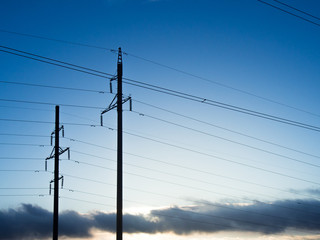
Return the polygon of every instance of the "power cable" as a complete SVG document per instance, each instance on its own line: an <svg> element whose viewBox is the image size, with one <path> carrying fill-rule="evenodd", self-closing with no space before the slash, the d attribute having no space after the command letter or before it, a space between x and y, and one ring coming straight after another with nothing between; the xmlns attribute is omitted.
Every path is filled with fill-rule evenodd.
<svg viewBox="0 0 320 240"><path fill-rule="evenodd" d="M1 49L0 50L2 52L3 52L14 55L26 58L37 61L44 63L50 64L53 65L64 68L71 70L77 71L83 73L84 73L98 77L110 79L113 77L109 77L102 75L87 71L79 69L72 67L66 66L61 64L53 63L55 62L50 62L45 60L39 59L32 57L24 55L17 53L12 52Z"/></svg>
<svg viewBox="0 0 320 240"><path fill-rule="evenodd" d="M86 70L100 74L106 75L112 77L114 77L114 75L110 74L104 72L89 68L81 66L74 64L69 63L62 61L51 58L46 57L39 55L24 51L13 48L8 47L0 45L0 48L3 48L8 50L15 51L20 53L25 54L39 58L40 58L51 61L61 64L67 65L72 67L79 68L85 70Z"/></svg>
<svg viewBox="0 0 320 240"><path fill-rule="evenodd" d="M0 79L0 83L12 84L17 85L21 85L35 87L49 88L54 89L70 90L73 91L91 92L95 93L104 94L108 93L109 92L103 91L95 90L79 88L63 87L59 86L47 85L40 84L36 84L21 82L5 81L1 81Z"/></svg>
<svg viewBox="0 0 320 240"><path fill-rule="evenodd" d="M180 124L170 121L166 120L156 117L146 114L134 111L130 111L137 114L140 116L146 117L152 119L169 124L175 126L185 129L202 134L208 136L212 137L229 142L243 146L249 148L266 153L279 157L287 159L293 161L305 164L311 166L320 168L320 165L310 163L305 161L290 157L284 155L260 148L250 145L239 142L226 138L202 131Z"/></svg>
<svg viewBox="0 0 320 240"><path fill-rule="evenodd" d="M165 108L160 107L138 100L134 97L133 101L150 107L169 113L187 119L204 124L208 126L209 126L224 130L235 134L249 138L265 143L282 148L288 150L298 153L306 155L312 157L320 159L320 156L315 155L299 150L292 148L276 143L259 138L246 134L233 130L213 124L209 122L204 121L197 118L196 118L182 114L175 111L172 111Z"/></svg>
<svg viewBox="0 0 320 240"><path fill-rule="evenodd" d="M241 113L274 121L306 129L320 132L320 127L314 126L291 120L260 112L251 110L250 109L238 107L233 105L220 102L196 96L165 88L134 80L126 78L122 78L124 79L124 83L143 88L150 90L159 92L189 100L206 104L222 108ZM114 77L107 77L86 71L77 69L59 64L54 64L47 61L41 60L41 62L47 63L66 68L97 76L99 77L112 79ZM14 53L0 49L0 51L10 53L15 55L29 58L35 60L39 60L32 57L28 57L23 55ZM76 66L79 68L88 69L80 66ZM107 75L113 76L111 73ZM73 63L69 65L74 65Z"/></svg>
<svg viewBox="0 0 320 240"><path fill-rule="evenodd" d="M227 104L217 101L188 94L180 92L173 90L167 89L153 85L148 84L144 83L134 83L126 81L123 81L123 83L150 90L162 93L173 96L192 101L213 106L233 111L253 116L285 124L310 130L320 132L320 127L315 126L292 120L256 111L245 108L234 106L236 105ZM135 80L128 80L131 81L138 82ZM141 85L143 84L148 86ZM126 79L128 78L123 78Z"/></svg>
<svg viewBox="0 0 320 240"><path fill-rule="evenodd" d="M57 105L65 107L83 108L93 109L97 109L101 110L105 108L103 107L89 106L81 105L69 104L53 103L47 102L31 101L23 100L11 99L7 99L1 98L0 101L9 102L22 103L33 104L46 105L55 106Z"/></svg>
<svg viewBox="0 0 320 240"><path fill-rule="evenodd" d="M173 147L179 149L198 154L212 158L238 165L266 172L281 176L288 178L294 179L296 180L314 184L316 185L320 185L320 183L292 176L278 172L266 169L252 165L239 162L230 159L224 158L214 155L202 152L192 149L161 141L146 137L140 135L127 132L124 131L124 133L132 136L140 138L159 143L165 145Z"/></svg>
<svg viewBox="0 0 320 240"><path fill-rule="evenodd" d="M131 175L136 176L150 180L161 182L163 183L163 182L181 187L187 188L214 194L218 195L222 195L230 197L234 197L233 195L224 193L220 193L201 188L194 187L188 186L190 185L181 184L174 182L167 181L165 180L152 177L144 176L138 174L130 173L127 172L126 174L130 174ZM108 185L117 186L113 184L108 184L108 183L97 180L80 177L70 175L63 173L64 176L66 176L74 178L92 182ZM306 213L311 214L317 215L315 213L307 211L303 211L299 209L288 207L287 207L273 203L273 205L278 207L283 208L294 211ZM255 203L257 202L267 204L267 203L260 201L258 201L254 199L250 199L246 198L246 200L249 200ZM139 191L141 190L136 190Z"/></svg>
<svg viewBox="0 0 320 240"><path fill-rule="evenodd" d="M130 166L154 172L176 177L184 179L189 180L200 183L203 183L215 186L223 187L227 187L229 189L234 189L234 190L246 192L252 194L264 196L271 197L271 195L261 194L254 192L237 188L219 184L217 184L210 182L201 180L194 178L176 174L168 173L164 171L158 170L151 168L141 166L129 163L125 163L126 166ZM114 169L95 164L92 164L87 162L76 160L70 159L70 161L80 164L82 164L94 167L111 171L116 171L116 169ZM145 177L138 174L136 174L125 171L125 174L143 177ZM109 161L116 162L115 160L111 160ZM174 184L171 182L170 182L170 183Z"/></svg>
<svg viewBox="0 0 320 240"><path fill-rule="evenodd" d="M291 6L278 0L272 0L274 1L281 4L294 10L309 16L318 20L320 20L320 18L316 16L310 14L306 12Z"/></svg>
<svg viewBox="0 0 320 240"><path fill-rule="evenodd" d="M164 164L173 167L171 166L176 167L184 169L203 174L205 174L230 180L237 182L241 182L246 184L250 184L252 185L270 189L280 191L286 193L288 193L306 197L314 197L314 196L303 194L281 189L276 187L273 187L257 183L244 180L238 178L230 177L218 174L216 174L212 172L205 171L185 166L186 165L181 165L170 162L162 161L164 160L155 159L130 153L126 152L124 152L124 154L132 156L137 157L155 162ZM72 151L78 153L92 157L107 160L109 161L116 162L116 160L110 159L92 154L90 154L82 152L77 151L73 149ZM107 150L116 151L115 149L107 148L106 147ZM82 141L81 143L85 144L89 144L87 143ZM149 170L156 171L158 170L151 169ZM125 165L129 165L126 162ZM99 147L103 147L101 146L96 146Z"/></svg>
<svg viewBox="0 0 320 240"><path fill-rule="evenodd" d="M148 104L138 100L134 99L134 101L151 107L177 115L186 118L212 126L221 129L243 136L256 140L273 145L279 147L299 153L310 156L318 158L320 158L319 156L317 156L301 151L291 148L278 144L268 141L261 139L245 134L219 126L210 123L197 119L181 114L162 108L154 106L155 105ZM68 90L83 91L87 92L102 93L107 93L103 91L102 91L86 89L72 88L45 85L33 84L19 82L1 81L0 82L5 83L23 85L40 87L53 88Z"/></svg>
<svg viewBox="0 0 320 240"><path fill-rule="evenodd" d="M3 29L0 29L0 32L8 33L22 36L36 38L46 40L63 43L74 45L76 45L84 47L94 48L102 50L115 51L115 50L108 48L103 47L89 44L79 43L71 41L61 40L53 38L45 37L37 35L23 33L12 31L7 30Z"/></svg>
<svg viewBox="0 0 320 240"><path fill-rule="evenodd" d="M64 196L61 196L60 194L59 198L64 199L66 199L76 201L88 203L100 205L105 206L112 207L116 207L113 205L103 203L93 202L95 201L90 201L79 199L72 198Z"/></svg>
<svg viewBox="0 0 320 240"><path fill-rule="evenodd" d="M209 157L220 160L247 167L266 172L282 176L293 179L310 183L318 185L320 185L320 184L313 181L310 181L305 179L299 178L285 174L278 172L266 169L252 165L238 162L230 159L224 158L214 155L202 152L192 149L181 146L176 145L146 137L136 134L125 131L123 133L133 136L159 143L165 145L184 150L191 152ZM14 143L0 143L0 145L14 145L35 146L49 146L51 145L36 144ZM87 143L93 146L99 147L111 150L113 150L100 145ZM91 126L93 125L83 124L76 124L74 125L80 125ZM67 138L65 138L72 141L76 141L75 139ZM112 128L103 126L106 128L110 130L114 130ZM79 142L85 143L84 141L76 140ZM41 123L43 123L40 121L36 121ZM23 120L18 120L21 121Z"/></svg>
<svg viewBox="0 0 320 240"><path fill-rule="evenodd" d="M274 5L261 0L256 0L264 4L272 7L286 13L296 17L300 19L315 25L319 27L320 27L320 24L308 19L298 15L286 10Z"/></svg>
<svg viewBox="0 0 320 240"><path fill-rule="evenodd" d="M276 104L289 108L302 112L315 116L319 117L320 115L292 106L264 97L233 87L219 82L190 73L187 72L164 64L135 55L127 52L122 52L126 55L145 61L165 68L184 74L198 79L218 85L225 88L229 89L248 95ZM116 52L116 50L99 46L74 42L45 37L37 35L28 34L11 31L6 30L4 29L0 29L0 32L3 32L18 35L35 38L59 42L86 47L94 48L103 50L107 50L112 52ZM307 13L303 12L303 13L311 16L315 18L318 18ZM301 11L297 9L296 9L294 10Z"/></svg>

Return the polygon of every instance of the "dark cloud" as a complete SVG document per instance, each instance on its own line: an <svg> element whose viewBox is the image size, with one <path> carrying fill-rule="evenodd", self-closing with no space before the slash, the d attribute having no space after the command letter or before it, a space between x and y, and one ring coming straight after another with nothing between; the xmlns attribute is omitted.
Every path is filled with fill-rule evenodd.
<svg viewBox="0 0 320 240"><path fill-rule="evenodd" d="M232 231L253 232L265 234L274 234L281 233L289 229L294 229L300 231L320 231L320 201L312 200L284 200L270 203L269 204L258 202L249 205L237 204L226 204L206 202L202 202L192 206L175 207L153 210L147 215L137 215L125 214L123 219L124 225L124 231L128 233L157 233L172 232L176 234L185 235L195 233L213 233L223 231ZM28 204L23 204L19 209L0 210L0 239L43 239L51 237L52 223L52 213L39 207ZM115 222L116 216L114 213L94 212L87 214L80 214L74 211L66 211L59 214L59 234L68 238L76 237L81 238L87 238L91 236L91 231L95 229L110 232L115 232Z"/></svg>
<svg viewBox="0 0 320 240"><path fill-rule="evenodd" d="M320 197L320 189L318 188L311 188L313 189L309 189L305 190L306 192L315 196Z"/></svg>

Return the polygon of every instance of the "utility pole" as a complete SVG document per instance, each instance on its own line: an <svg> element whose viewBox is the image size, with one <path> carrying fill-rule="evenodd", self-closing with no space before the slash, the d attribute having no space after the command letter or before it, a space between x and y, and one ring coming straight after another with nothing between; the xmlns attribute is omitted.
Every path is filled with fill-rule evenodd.
<svg viewBox="0 0 320 240"><path fill-rule="evenodd" d="M59 129L60 131L59 122L59 106L56 106L55 109L55 145L54 150L55 148L54 162L55 160L54 167L55 165L54 172L54 203L53 222L53 240L58 240L58 215L59 195Z"/></svg>
<svg viewBox="0 0 320 240"><path fill-rule="evenodd" d="M55 141L55 145L50 155L50 156L45 159L45 171L47 171L47 161L54 158L54 179L50 181L50 188L49 193L51 196L51 183L54 183L54 190L53 223L53 240L58 240L58 222L59 202L59 180L62 180L61 185L62 188L64 179L63 176L59 176L59 156L65 152L68 151L68 159L70 159L70 147L63 149L59 146L59 133L61 129L62 131L62 135L64 138L64 128L63 126L59 127L59 108L58 104L55 108L55 129L51 134L51 146L52 144L53 135L54 135Z"/></svg>
<svg viewBox="0 0 320 240"><path fill-rule="evenodd" d="M130 111L132 111L132 101L131 97L123 98L122 87L122 76L123 72L122 61L122 53L121 48L118 49L117 72L117 78L110 78L110 91L112 94L112 81L117 79L117 93L110 104L106 109L101 112L100 118L101 122L101 126L103 126L103 117L102 119L103 114L113 109L117 108L117 203L116 226L116 240L122 240L123 230L123 144L123 140L122 136L123 132L122 122L123 122L122 118L122 114L123 110L122 106L125 102L129 101L130 105Z"/></svg>
<svg viewBox="0 0 320 240"><path fill-rule="evenodd" d="M122 240L123 230L123 175L123 149L122 142L123 144L122 135L122 80L123 69L122 62L122 53L120 47L118 52L117 71L117 114L118 118L117 123L117 227L116 240Z"/></svg>

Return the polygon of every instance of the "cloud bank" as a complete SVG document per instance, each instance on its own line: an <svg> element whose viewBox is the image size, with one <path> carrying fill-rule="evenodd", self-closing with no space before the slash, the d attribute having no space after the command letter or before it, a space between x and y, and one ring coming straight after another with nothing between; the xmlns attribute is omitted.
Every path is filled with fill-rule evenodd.
<svg viewBox="0 0 320 240"><path fill-rule="evenodd" d="M171 232L180 235L188 235L194 233L212 233L224 231L232 231L251 232L265 234L275 234L284 232L285 230L294 229L300 231L320 231L320 201L312 200L285 200L274 202L269 204L258 202L249 205L233 204L234 205L226 204L207 202L191 206L175 207L153 210L144 215L139 215L126 214L123 216L124 232L129 233L167 233ZM27 204L23 204L18 209L0 210L0 239L45 239L52 237L52 213L38 206ZM59 235L70 238L90 238L92 230L96 229L109 232L115 232L115 221L116 217L115 213L108 213L96 211L84 215L74 211L66 211L59 214Z"/></svg>

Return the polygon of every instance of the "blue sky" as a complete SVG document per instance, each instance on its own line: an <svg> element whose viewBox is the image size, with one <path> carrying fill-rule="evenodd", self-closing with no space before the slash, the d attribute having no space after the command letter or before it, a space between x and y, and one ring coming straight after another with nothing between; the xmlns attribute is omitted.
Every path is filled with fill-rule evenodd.
<svg viewBox="0 0 320 240"><path fill-rule="evenodd" d="M146 0L42 1L15 1L0 2L0 26L1 45L113 74L116 73L117 54L109 49L123 49L124 77L223 103L318 127L319 123L319 46L320 30L319 26L290 15L256 0L193 1L171 0L150 1ZM124 104L124 210L125 238L130 240L141 239L291 239L320 239L319 198L319 131L311 130L252 116L203 103L196 102L133 86L124 83L124 94L133 96L133 111L129 112L129 104ZM69 239L114 239L114 220L116 188L116 111L111 111L104 115L104 128L90 125L100 125L100 112L109 105L114 96L109 91L109 80L5 53L0 51L1 73L0 177L0 211L2 239L50 239L53 196L49 195L49 184L53 177L53 162L48 160L48 171L44 172L45 160L51 153L50 137L54 123L29 123L25 121L54 122L54 104L60 104L61 120L65 129L65 138L61 138L61 146L71 148L71 159L61 155L60 171L64 178L64 187L60 192L60 234ZM300 1L283 2L318 17L320 5L316 0ZM23 83L101 91L102 93L21 85ZM293 11L276 1L268 0L270 4ZM87 44L101 48L86 47L66 42ZM66 104L96 108L67 107ZM305 16L319 25L318 19ZM39 102L43 104L28 103L20 101Z"/></svg>

